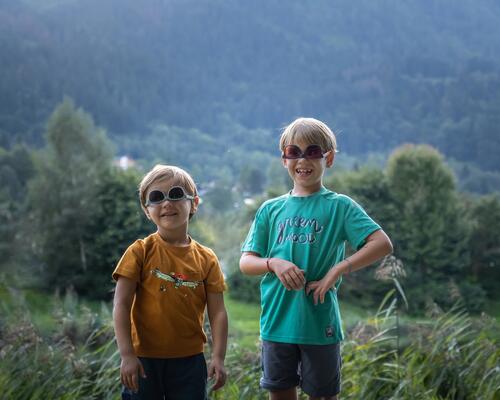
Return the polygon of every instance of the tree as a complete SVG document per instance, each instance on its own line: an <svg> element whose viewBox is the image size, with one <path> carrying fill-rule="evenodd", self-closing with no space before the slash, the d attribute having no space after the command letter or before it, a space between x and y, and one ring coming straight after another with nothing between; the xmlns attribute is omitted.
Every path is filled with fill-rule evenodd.
<svg viewBox="0 0 500 400"><path fill-rule="evenodd" d="M39 153L36 162L37 174L29 186L30 198L30 207L34 221L32 228L43 273L43 280L47 286L64 287L72 284L80 290L78 278L88 273L89 265L89 241L87 229L96 211L96 200L102 183L110 173L111 161L110 146L102 130L95 126L90 116L81 109L77 109L71 99L65 99L55 110L49 120L46 133L47 147Z"/></svg>
<svg viewBox="0 0 500 400"><path fill-rule="evenodd" d="M472 263L472 273L475 282L479 282L491 297L499 294L500 285L500 244L498 239L500 236L500 199L499 195L489 195L481 198L472 204L469 213L473 226L470 244Z"/></svg>
<svg viewBox="0 0 500 400"><path fill-rule="evenodd" d="M442 304L450 301L447 285L450 281L456 280L461 283L469 263L469 253L467 247L470 231L465 219L463 206L459 201L452 172L445 164L441 155L438 151L427 145L405 145L394 152L388 161L387 174L389 189L397 210L395 232L392 237L398 257L402 259L408 271L407 290L419 309L429 300L435 300Z"/></svg>
<svg viewBox="0 0 500 400"><path fill-rule="evenodd" d="M251 195L261 193L264 189L266 177L265 173L259 168L247 165L242 168L240 175L240 187L243 193Z"/></svg>
<svg viewBox="0 0 500 400"><path fill-rule="evenodd" d="M123 171L119 169L113 169L108 173L104 174L97 187L97 192L92 209L92 214L85 227L83 239L86 244L86 257L87 265L86 270L73 276L71 284L77 289L78 293L88 298L93 298L97 299L108 298L114 285L111 279L111 274L123 253L130 244L137 239L144 237L154 230L154 226L145 216L141 208L137 194L137 186L141 177L137 170Z"/></svg>
<svg viewBox="0 0 500 400"><path fill-rule="evenodd" d="M28 252L19 250L21 249L26 250L26 242L22 240L23 235L23 231L27 225L26 211L27 195L27 183L34 173L33 163L30 151L24 146L15 146L9 151L0 148L0 252L2 255L0 262L4 266L10 263L20 262Z"/></svg>

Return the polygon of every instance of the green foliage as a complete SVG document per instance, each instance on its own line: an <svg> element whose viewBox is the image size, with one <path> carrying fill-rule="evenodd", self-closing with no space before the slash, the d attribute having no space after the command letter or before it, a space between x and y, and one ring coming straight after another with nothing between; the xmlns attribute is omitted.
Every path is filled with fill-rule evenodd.
<svg viewBox="0 0 500 400"><path fill-rule="evenodd" d="M235 271L229 276L227 281L232 297L238 300L247 302L256 303L260 303L260 283L261 277L252 276L244 275L239 271Z"/></svg>
<svg viewBox="0 0 500 400"><path fill-rule="evenodd" d="M125 171L114 169L104 176L98 186L96 196L93 202L93 212L84 232L84 241L86 245L86 252L87 268L81 273L75 273L66 285L71 284L80 294L90 298L108 298L115 285L111 280L111 274L120 258L128 246L137 239L145 237L155 229L154 225L148 221L140 207L137 195L137 185L141 178L140 174L134 170Z"/></svg>
<svg viewBox="0 0 500 400"><path fill-rule="evenodd" d="M388 185L397 213L393 221L395 225L393 239L397 253L403 261L408 270L407 287L417 309L422 309L429 298L446 295L440 287L450 279L461 280L469 263L468 243L470 232L468 221L463 218L464 210L455 189L453 175L438 152L428 146L419 146L407 145L395 151L389 160L387 168ZM427 288L424 292L421 287Z"/></svg>
<svg viewBox="0 0 500 400"><path fill-rule="evenodd" d="M242 192L247 194L252 195L258 194L262 192L265 186L265 174L259 167L254 167L246 166L241 170L240 177L240 188Z"/></svg>
<svg viewBox="0 0 500 400"><path fill-rule="evenodd" d="M30 200L29 205L34 226L30 234L36 242L35 254L43 263L39 266L43 272L40 278L45 288L58 288L62 290L69 286L74 287L77 292L90 298L108 298L112 285L110 275L122 252L136 239L145 235L151 228L142 214L136 197L137 183L140 178L137 172L125 172L111 168L111 151L104 132L95 127L89 115L80 109L76 109L72 101L66 99L54 112L50 119L47 130L47 146L38 156L35 176L29 185Z"/></svg>
<svg viewBox="0 0 500 400"><path fill-rule="evenodd" d="M472 274L475 281L479 283L487 292L489 296L494 297L498 295L500 288L500 243L498 239L500 236L500 195L491 195L479 199L471 204L468 210L469 217L472 221L473 227L470 241L472 270Z"/></svg>
<svg viewBox="0 0 500 400"><path fill-rule="evenodd" d="M34 174L34 167L30 151L24 146L16 146L9 151L0 148L0 252L2 256L0 261L0 265L6 267L10 264L21 263L24 261L21 250L23 247L22 233L26 228L24 223L27 204L27 183Z"/></svg>
<svg viewBox="0 0 500 400"><path fill-rule="evenodd" d="M500 394L500 375L498 369L500 350L490 334L498 323L486 317L474 320L462 310L456 307L446 313L438 311L424 322L413 323L409 329L410 341L403 350L398 352L396 345L398 334L394 323L395 315L394 302L388 301L377 314L366 322L360 322L349 334L342 347L343 360L342 371L342 398L355 400L360 399L374 400L383 399L426 399L445 400L472 399L485 400L496 399ZM260 359L258 349L247 349L234 345L229 350L225 368L230 372L228 382L222 390L214 394L215 399L266 399L268 395L257 386L260 375ZM308 397L301 393L300 399Z"/></svg>
<svg viewBox="0 0 500 400"><path fill-rule="evenodd" d="M493 266L497 247L495 242L500 224L497 220L498 199L492 198L463 200L456 189L452 172L444 162L441 154L429 146L406 145L396 150L391 156L385 170L366 167L352 171L338 172L325 179L326 185L336 191L350 195L362 205L370 215L380 224L393 241L396 256L403 261L407 272L405 282L411 301L410 312L421 313L430 302L435 301L443 307L449 307L460 299L470 311L479 311L484 304L486 295L483 285L489 286L489 293L494 296L495 280L491 278L496 270ZM373 307L373 299L378 298L387 290L382 283L374 281L372 273L364 271L347 278L342 290L344 298ZM493 263L487 274L475 272L489 264ZM478 279L484 276L484 282Z"/></svg>
<svg viewBox="0 0 500 400"><path fill-rule="evenodd" d="M3 398L7 400L30 399L35 400L40 399L115 399L119 390L119 357L115 347L111 326L100 317L109 318L109 314L99 315L82 306L74 296L70 294L63 300L55 299L54 304L51 336L42 336L30 319L30 310L19 298L19 292L2 285L0 300L2 323L0 331L0 386ZM11 296L4 295L10 291Z"/></svg>
<svg viewBox="0 0 500 400"><path fill-rule="evenodd" d="M437 309L424 321L412 323L409 329L410 341L398 354L395 342L397 335L394 323L395 309L389 295L386 300L377 314L352 329L342 347L343 360L342 371L343 381L342 398L376 400L383 398L392 399L453 400L464 399L491 400L500 394L500 375L498 369L500 351L491 334L498 334L498 323L485 316L473 319L457 306L445 314ZM42 336L30 318L32 311L16 289L0 283L0 387L5 400L32 399L91 399L108 400L119 398L119 359L110 324L110 312L106 306L98 313L85 308L74 293L69 292L63 298L45 299L46 303L52 304L52 328L48 335ZM259 388L260 369L260 353L257 345L240 346L241 336L231 336L225 364L229 380L221 390L210 394L210 399L237 400L267 399L268 393ZM233 335L252 317L254 337L258 312L230 299L227 303ZM307 398L302 392L300 399Z"/></svg>
<svg viewBox="0 0 500 400"><path fill-rule="evenodd" d="M53 113L47 126L47 147L39 155L36 166L37 174L30 184L30 207L34 221L33 231L43 263L45 285L62 288L75 283L79 291L81 287L74 277L83 276L87 273L89 255L85 236L89 222L93 219L95 200L98 194L100 184L110 170L111 154L103 132L97 129L89 115L80 109L76 109L72 101L67 98Z"/></svg>

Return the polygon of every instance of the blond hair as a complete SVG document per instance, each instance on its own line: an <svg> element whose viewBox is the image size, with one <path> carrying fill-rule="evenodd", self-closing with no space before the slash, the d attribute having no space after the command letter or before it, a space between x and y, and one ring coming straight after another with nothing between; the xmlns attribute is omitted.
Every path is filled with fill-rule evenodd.
<svg viewBox="0 0 500 400"><path fill-rule="evenodd" d="M139 185L139 196L142 208L146 211L146 195L148 190L153 183L168 179L168 180L172 179L174 181L174 185L178 185L184 188L189 195L198 196L196 184L190 174L178 167L174 166L157 164L144 176Z"/></svg>
<svg viewBox="0 0 500 400"><path fill-rule="evenodd" d="M326 152L330 151L337 152L337 148L336 137L330 128L323 122L313 118L298 118L284 128L280 138L280 150L283 151L286 146L293 143L302 142L320 145L323 151Z"/></svg>

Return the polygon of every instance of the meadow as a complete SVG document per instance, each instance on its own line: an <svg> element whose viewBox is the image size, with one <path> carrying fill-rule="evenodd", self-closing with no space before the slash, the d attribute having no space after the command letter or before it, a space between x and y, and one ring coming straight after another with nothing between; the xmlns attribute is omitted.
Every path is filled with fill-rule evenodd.
<svg viewBox="0 0 500 400"><path fill-rule="evenodd" d="M342 397L346 399L463 399L494 400L500 397L500 351L497 344L499 328L498 320L485 314L471 316L458 305L446 313L436 309L425 318L401 316L398 324L397 313L402 314L397 290L391 290L386 295L379 310L366 310L344 302L342 309L345 316L344 325L347 336L343 344L343 380ZM20 290L1 284L0 289L0 385L4 399L119 399L119 357L113 337L111 318L111 305L107 303L83 301L71 290L63 294L45 295L29 290ZM230 335L226 363L228 382L222 390L210 393L210 399L267 399L267 394L258 388L260 369L258 329L259 305L234 300L229 293L226 300L230 323ZM210 345L206 346L206 357L210 358Z"/></svg>

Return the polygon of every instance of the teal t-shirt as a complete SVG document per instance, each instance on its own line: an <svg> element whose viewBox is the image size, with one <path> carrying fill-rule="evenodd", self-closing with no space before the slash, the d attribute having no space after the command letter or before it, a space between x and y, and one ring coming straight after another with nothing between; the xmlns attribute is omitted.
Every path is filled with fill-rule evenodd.
<svg viewBox="0 0 500 400"><path fill-rule="evenodd" d="M347 196L335 193L323 187L320 191L305 197L299 197L288 194L267 201L259 208L241 251L258 253L262 257L270 257L281 258L292 262L305 271L306 281L320 280L330 269L344 259L345 245L347 240L354 249L359 249L364 243L367 236L380 228L355 201ZM262 339L271 341L302 344L332 344L343 340L340 314L336 290L331 290L326 294L324 303L314 305L312 293L307 297L304 291L286 290L274 273L266 273L261 280L261 310L260 326ZM336 288L341 284L338 280Z"/></svg>

